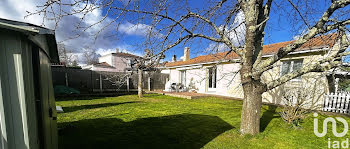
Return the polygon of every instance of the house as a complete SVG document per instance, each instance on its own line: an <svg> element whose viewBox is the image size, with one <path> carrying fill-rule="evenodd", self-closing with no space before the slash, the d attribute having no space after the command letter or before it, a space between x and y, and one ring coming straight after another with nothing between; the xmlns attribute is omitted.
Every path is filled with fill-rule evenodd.
<svg viewBox="0 0 350 149"><path fill-rule="evenodd" d="M4 19L0 19L0 84L0 149L57 149L57 128L56 122L57 116L51 76L51 70L50 63L58 63L59 61L54 31L42 27L27 23L8 20Z"/></svg>
<svg viewBox="0 0 350 149"><path fill-rule="evenodd" d="M140 59L142 59L142 57L134 55L129 53L119 52L118 48L117 50L116 48L116 52L107 54L100 57L99 58L99 63L95 64L89 65L82 67L82 69L86 69L96 71L118 72L123 72L127 70L132 69L134 66L135 60Z"/></svg>
<svg viewBox="0 0 350 149"><path fill-rule="evenodd" d="M184 48L184 61L175 61L167 63L165 67L170 76L170 83L181 83L189 90L194 90L199 93L212 94L239 98L243 99L243 90L241 84L239 71L240 69L239 57L234 53L228 54L225 52L214 54L200 56L190 59L190 48ZM337 47L335 43L337 34L328 34L330 35L318 36L303 45L298 49L276 63L272 69L264 73L262 77L263 82L279 78L280 76L298 69L303 65L315 62L326 55L329 50ZM318 98L319 96L329 92L329 87L326 73L322 72L311 72L288 82L283 85L263 94L263 101L277 104L281 104L282 94L289 88L293 88L303 86L311 90ZM263 46L263 60L273 55L281 48L293 42L294 41L287 41ZM320 105L323 101L318 101Z"/></svg>

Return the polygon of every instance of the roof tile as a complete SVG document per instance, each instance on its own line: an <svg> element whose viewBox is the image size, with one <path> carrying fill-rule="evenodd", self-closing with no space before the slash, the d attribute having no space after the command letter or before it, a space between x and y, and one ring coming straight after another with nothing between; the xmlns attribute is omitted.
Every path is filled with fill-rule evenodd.
<svg viewBox="0 0 350 149"><path fill-rule="evenodd" d="M201 63L212 62L220 60L231 59L236 59L240 57L235 53L231 53L225 57L225 56L227 52L219 52L221 53L205 55L196 57L189 60L185 61L170 62L166 64L166 67L170 67L177 66L195 64ZM304 51L316 48L331 47L335 44L336 39L338 36L338 34L334 33L333 34L323 35L314 38L310 40L304 44L299 48L295 51ZM263 45L263 55L268 55L275 54L279 49L288 45L289 44L294 42L294 40L290 41L281 42L267 45Z"/></svg>

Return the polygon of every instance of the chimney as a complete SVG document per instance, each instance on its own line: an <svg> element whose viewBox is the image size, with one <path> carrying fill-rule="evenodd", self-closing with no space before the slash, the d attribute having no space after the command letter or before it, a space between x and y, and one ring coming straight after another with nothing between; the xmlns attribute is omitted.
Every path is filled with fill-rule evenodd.
<svg viewBox="0 0 350 149"><path fill-rule="evenodd" d="M116 49L116 53L119 53L119 49L117 47Z"/></svg>
<svg viewBox="0 0 350 149"><path fill-rule="evenodd" d="M189 47L185 47L184 50L184 57L183 61L186 61L190 59L190 48Z"/></svg>
<svg viewBox="0 0 350 149"><path fill-rule="evenodd" d="M176 62L176 55L173 55L172 58L172 62Z"/></svg>

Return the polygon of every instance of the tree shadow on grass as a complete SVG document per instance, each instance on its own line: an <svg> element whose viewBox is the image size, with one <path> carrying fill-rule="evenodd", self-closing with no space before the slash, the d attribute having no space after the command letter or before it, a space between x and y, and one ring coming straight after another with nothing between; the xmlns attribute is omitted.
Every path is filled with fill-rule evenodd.
<svg viewBox="0 0 350 149"><path fill-rule="evenodd" d="M129 101L131 102L127 102L113 103L105 103L101 104L85 105L75 106L67 107L63 107L64 113L72 112L80 110L88 109L101 108L106 107L119 105L126 104L137 103L141 101Z"/></svg>
<svg viewBox="0 0 350 149"><path fill-rule="evenodd" d="M97 148L101 149L104 148L108 149L115 148L148 148L152 149L157 148L163 148L167 149L174 148L200 148L222 133L233 128L235 128L218 117L214 116L194 114L179 114L181 115L176 115L138 119L130 122L125 122L120 119L114 118L109 118L91 119L59 124L61 128L59 138L59 147L63 149L78 148Z"/></svg>
<svg viewBox="0 0 350 149"><path fill-rule="evenodd" d="M80 96L74 97L76 96L72 97L67 97L61 96L63 97L58 96L60 97L55 97L55 100L58 101L64 101L79 100L88 100L101 99L105 99L105 97L96 97L88 96L84 96L78 97Z"/></svg>
<svg viewBox="0 0 350 149"><path fill-rule="evenodd" d="M131 91L133 92L110 92L98 93L84 94L80 94L62 95L55 95L55 100L58 101L62 101L79 100L90 100L99 99L103 99L107 97L116 97L128 95L137 95L137 92Z"/></svg>
<svg viewBox="0 0 350 149"><path fill-rule="evenodd" d="M162 94L152 93L146 93L145 92L144 97L155 97L164 96Z"/></svg>
<svg viewBox="0 0 350 149"><path fill-rule="evenodd" d="M278 112L276 112L277 106L272 105L268 105L268 109L265 111L264 112L261 118L260 119L260 132L263 132L271 121L272 121L272 119L280 117L281 116L276 116L274 115Z"/></svg>

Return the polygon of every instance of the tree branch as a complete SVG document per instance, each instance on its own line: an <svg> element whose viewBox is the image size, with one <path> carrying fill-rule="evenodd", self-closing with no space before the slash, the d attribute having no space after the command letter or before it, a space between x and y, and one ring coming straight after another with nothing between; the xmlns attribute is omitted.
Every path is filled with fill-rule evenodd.
<svg viewBox="0 0 350 149"><path fill-rule="evenodd" d="M345 32L342 33L341 41L337 43L332 49L326 57L313 63L312 64L303 66L302 68L298 70L282 76L281 77L266 84L267 88L267 90L268 90L272 89L293 79L307 73L315 71L321 71L323 72L328 70L337 66L341 63L341 58L346 55L350 54L350 52L344 52L350 44L350 43L346 36Z"/></svg>
<svg viewBox="0 0 350 149"><path fill-rule="evenodd" d="M254 70L264 70L262 71L258 71L256 75L261 75L266 69L267 68L275 63L287 55L300 47L312 38L321 33L324 33L330 29L334 28L332 27L328 28L328 29L324 29L324 26L327 22L329 18L334 12L336 10L340 8L342 8L349 4L350 4L350 0L339 0L337 1L333 1L333 2L329 8L325 11L319 21L309 30L308 34L305 35L294 42L278 50L278 52L270 58L264 61L260 64L255 66ZM350 22L350 21L346 21L346 22Z"/></svg>
<svg viewBox="0 0 350 149"><path fill-rule="evenodd" d="M304 18L299 10L294 4L291 0L288 0L288 1L297 12L299 16L300 16L304 23L308 28L309 30L310 28L310 26L307 22L305 18Z"/></svg>

